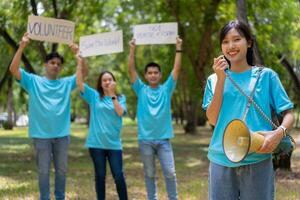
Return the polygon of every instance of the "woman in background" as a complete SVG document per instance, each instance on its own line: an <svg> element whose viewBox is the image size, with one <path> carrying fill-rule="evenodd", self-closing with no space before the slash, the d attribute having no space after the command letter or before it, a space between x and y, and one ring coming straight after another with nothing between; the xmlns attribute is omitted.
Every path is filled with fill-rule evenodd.
<svg viewBox="0 0 300 200"><path fill-rule="evenodd" d="M122 154L121 132L122 126L122 117L126 112L126 100L124 95L118 95L116 92L116 80L112 73L108 71L103 71L99 76L96 90L84 83L81 70L82 66L81 57L77 54L78 63L76 75L76 79L77 87L79 88L81 96L88 104L90 109L90 113L89 132L86 141L86 145L89 149L90 155L93 161L95 172L95 187L98 200L105 200L105 187L106 165L106 160L108 160L115 183L118 195L120 200L128 200L127 191L125 179L123 171Z"/></svg>

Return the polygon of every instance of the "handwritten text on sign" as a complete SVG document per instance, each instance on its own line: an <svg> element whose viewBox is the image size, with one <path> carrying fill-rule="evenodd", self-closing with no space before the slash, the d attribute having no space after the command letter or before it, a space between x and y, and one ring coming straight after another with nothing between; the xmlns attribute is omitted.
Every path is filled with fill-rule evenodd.
<svg viewBox="0 0 300 200"><path fill-rule="evenodd" d="M39 16L30 15L28 18L28 22L27 31L29 33L29 37L32 39L36 40L45 41L56 43L66 43L68 44L73 42L74 31L75 23L70 21L60 19L50 18L43 17Z"/></svg>
<svg viewBox="0 0 300 200"><path fill-rule="evenodd" d="M99 34L91 35L80 37L80 51L82 56L85 57L99 55L115 53L119 52L123 52L123 32L121 31L117 31L113 32L101 33Z"/></svg>
<svg viewBox="0 0 300 200"><path fill-rule="evenodd" d="M176 42L176 38L178 34L178 27L177 23L162 23L158 24L150 24L138 25L134 26L133 30L134 32L134 36L136 44L175 44Z"/></svg>

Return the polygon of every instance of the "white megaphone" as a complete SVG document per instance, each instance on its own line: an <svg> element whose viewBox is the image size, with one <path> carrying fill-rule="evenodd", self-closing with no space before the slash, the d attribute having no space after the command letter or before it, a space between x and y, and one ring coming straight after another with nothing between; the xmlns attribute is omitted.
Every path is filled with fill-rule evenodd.
<svg viewBox="0 0 300 200"><path fill-rule="evenodd" d="M251 133L251 132L243 121L239 119L234 119L226 126L223 137L223 149L226 156L229 160L236 163L236 162L240 162L246 157L248 153L256 152L262 145L264 141L264 136L257 133Z"/></svg>

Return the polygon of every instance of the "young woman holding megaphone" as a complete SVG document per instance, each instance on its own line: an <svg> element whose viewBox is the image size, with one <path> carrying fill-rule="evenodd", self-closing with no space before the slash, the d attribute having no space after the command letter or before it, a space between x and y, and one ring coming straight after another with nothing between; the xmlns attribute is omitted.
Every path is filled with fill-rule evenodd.
<svg viewBox="0 0 300 200"><path fill-rule="evenodd" d="M274 172L272 162L272 153L279 143L285 134L286 130L292 128L294 120L294 116L292 112L293 104L289 99L276 73L272 70L268 68L255 67L253 51L253 37L247 25L239 21L231 21L222 28L220 34L220 44L223 55L214 59L213 69L215 73L209 76L205 90L202 107L206 110L206 113L209 123L215 126L208 152L208 157L210 161L209 172L209 200L230 200L234 199L247 200L259 199L268 200L274 199ZM271 108L284 117L281 126L274 130L271 124L267 122L263 116L257 110L253 104L246 96L252 97L263 113L269 118L271 118ZM226 149L223 147L224 132L229 132L229 135L240 134L236 136L227 138L224 145L229 141L230 152L232 157L225 154ZM247 146L241 150L233 148L242 146ZM259 146L252 150L250 149L252 145ZM258 142L248 142L255 139Z"/></svg>

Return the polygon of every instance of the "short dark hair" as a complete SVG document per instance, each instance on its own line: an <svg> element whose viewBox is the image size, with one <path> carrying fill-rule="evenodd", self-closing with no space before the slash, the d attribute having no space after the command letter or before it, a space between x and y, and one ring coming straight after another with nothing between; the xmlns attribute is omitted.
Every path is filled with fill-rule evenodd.
<svg viewBox="0 0 300 200"><path fill-rule="evenodd" d="M220 32L219 39L220 44L221 46L222 42L226 36L229 31L234 28L235 29L236 29L239 34L244 37L247 41L252 43L250 47L248 47L246 56L247 60L247 63L252 66L255 65L255 58L253 50L253 46L254 38L252 34L251 35L251 31L247 24L246 24L241 21L235 20L236 21L231 21L224 25ZM230 64L229 60L226 59L228 62L230 66Z"/></svg>
<svg viewBox="0 0 300 200"><path fill-rule="evenodd" d="M52 53L47 54L45 58L45 63L46 63L50 60L54 58L59 58L61 60L61 64L65 63L64 62L64 60L63 55L62 57L59 53L55 52L50 52Z"/></svg>
<svg viewBox="0 0 300 200"><path fill-rule="evenodd" d="M153 67L154 67L158 68L159 72L161 72L161 68L160 65L154 62L151 62L146 65L144 71L145 69L145 73L147 73L148 68Z"/></svg>

